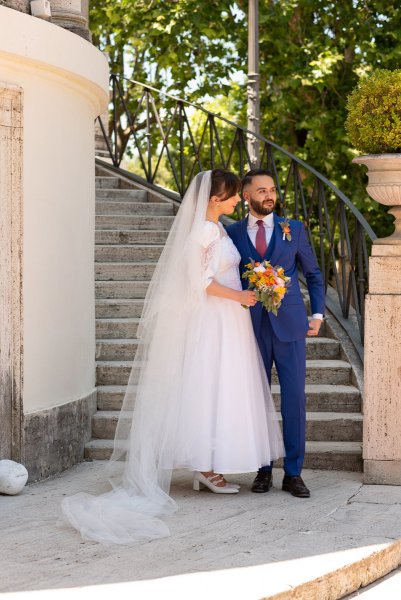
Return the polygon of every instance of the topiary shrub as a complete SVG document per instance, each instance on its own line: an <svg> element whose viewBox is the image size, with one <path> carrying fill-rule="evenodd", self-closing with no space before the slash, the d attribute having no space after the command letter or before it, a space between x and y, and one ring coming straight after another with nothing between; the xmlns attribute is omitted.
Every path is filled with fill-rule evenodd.
<svg viewBox="0 0 401 600"><path fill-rule="evenodd" d="M401 149L401 70L392 71L381 69L373 72L367 79L363 79L348 97L347 104L348 115L345 127L352 145L359 151L365 154L400 153Z"/></svg>

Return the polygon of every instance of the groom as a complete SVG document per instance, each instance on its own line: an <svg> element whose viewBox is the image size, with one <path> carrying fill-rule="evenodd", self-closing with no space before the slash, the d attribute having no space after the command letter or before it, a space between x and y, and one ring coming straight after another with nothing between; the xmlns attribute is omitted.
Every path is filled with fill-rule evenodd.
<svg viewBox="0 0 401 600"><path fill-rule="evenodd" d="M323 279L307 237L304 225L301 221L283 219L273 213L276 202L276 190L272 173L262 169L255 169L248 172L244 178L242 188L243 197L249 206L249 214L247 218L229 226L227 232L241 255L240 269L242 274L251 257L256 261L269 260L273 266L282 266L287 276L291 277L291 284L276 316L262 308L261 302L250 309L255 334L270 384L273 360L276 366L281 392L281 410L283 426L283 435L286 454L284 461L284 476L281 488L297 497L306 498L311 495L301 477L305 451L306 410L305 387L306 365L305 336L317 336L322 322L325 304L325 293ZM267 493L272 486L272 464L260 468L252 486L252 492ZM306 280L313 314L309 324L299 286L297 270L299 265ZM244 289L248 285L243 281Z"/></svg>

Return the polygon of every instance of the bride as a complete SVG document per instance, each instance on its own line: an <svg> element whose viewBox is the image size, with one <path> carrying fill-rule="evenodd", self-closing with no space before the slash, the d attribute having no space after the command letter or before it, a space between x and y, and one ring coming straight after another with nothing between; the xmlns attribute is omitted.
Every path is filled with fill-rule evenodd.
<svg viewBox="0 0 401 600"><path fill-rule="evenodd" d="M240 256L219 221L221 215L232 213L239 199L240 180L232 173L220 169L199 173L192 181L180 207L149 286L139 327L140 342L132 369L116 431L113 453L105 471L113 489L98 496L82 493L64 499L62 505L64 517L84 538L105 543L130 544L169 535L169 530L162 518L176 511L176 504L169 494L172 469L185 468L194 471L193 490L205 486L214 493L225 494L239 493L239 486L228 482L222 474L252 472L284 455L283 443L267 379L255 340L249 312L240 305L252 306L256 303L255 292L242 289L238 268Z"/></svg>

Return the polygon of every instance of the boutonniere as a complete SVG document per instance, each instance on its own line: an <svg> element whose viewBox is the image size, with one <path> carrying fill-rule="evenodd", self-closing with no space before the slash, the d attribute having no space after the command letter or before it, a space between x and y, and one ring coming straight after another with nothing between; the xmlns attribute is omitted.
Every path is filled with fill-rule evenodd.
<svg viewBox="0 0 401 600"><path fill-rule="evenodd" d="M286 238L288 242L292 240L291 234L291 230L288 218L286 218L282 221L280 221L280 225L283 233L283 238L282 236L283 242Z"/></svg>

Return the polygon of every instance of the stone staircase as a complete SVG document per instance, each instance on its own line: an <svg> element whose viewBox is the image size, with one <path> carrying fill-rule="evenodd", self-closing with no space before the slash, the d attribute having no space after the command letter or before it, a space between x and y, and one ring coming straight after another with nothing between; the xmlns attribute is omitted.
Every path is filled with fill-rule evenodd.
<svg viewBox="0 0 401 600"><path fill-rule="evenodd" d="M143 189L138 189L129 181L97 167L96 188L96 229L95 262L96 312L96 371L98 395L98 409L92 420L92 440L85 446L86 459L108 459L111 453L115 428L137 345L136 332L148 284L174 218L174 204ZM356 384L355 373L332 326L332 320L324 322L321 337L307 340L307 454L305 467L319 469L362 470L361 445L362 433L361 394ZM280 399L276 373L273 373L273 397L278 408Z"/></svg>

